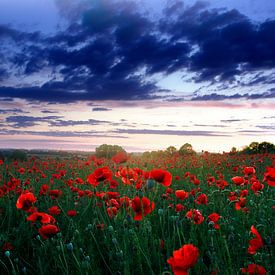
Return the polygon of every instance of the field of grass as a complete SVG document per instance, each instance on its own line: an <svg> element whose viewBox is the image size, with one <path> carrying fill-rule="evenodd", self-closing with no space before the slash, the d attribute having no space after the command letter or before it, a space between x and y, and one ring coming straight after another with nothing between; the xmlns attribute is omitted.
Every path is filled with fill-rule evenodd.
<svg viewBox="0 0 275 275"><path fill-rule="evenodd" d="M52 157L31 157L25 162L12 161L0 162L0 274L174 274L275 274L274 243L274 215L275 155L266 154L254 155L206 154L181 157L177 155L158 158L144 158L135 155L130 158L120 155L111 160L99 159L93 156L86 158L56 159Z"/></svg>

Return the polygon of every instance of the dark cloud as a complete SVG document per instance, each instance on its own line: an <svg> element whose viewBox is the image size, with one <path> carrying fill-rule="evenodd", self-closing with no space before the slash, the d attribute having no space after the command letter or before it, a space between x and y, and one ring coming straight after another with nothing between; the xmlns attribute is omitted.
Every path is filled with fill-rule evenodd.
<svg viewBox="0 0 275 275"><path fill-rule="evenodd" d="M193 101L216 101L230 99L262 99L275 98L275 90L271 90L273 89L270 90L266 92L260 93L247 94L249 93L242 94L238 94L238 93L232 95L228 95L213 93L204 95L200 95L196 96L191 99Z"/></svg>
<svg viewBox="0 0 275 275"><path fill-rule="evenodd" d="M4 114L17 113L30 113L28 112L18 108L12 108L10 109L0 109L0 114Z"/></svg>
<svg viewBox="0 0 275 275"><path fill-rule="evenodd" d="M116 138L123 138L127 139L128 137L121 135L114 135L107 133L103 131L34 131L20 130L22 131L16 130L10 130L3 128L1 129L0 130L0 135L32 135L36 136L57 137L102 137L107 138L105 137Z"/></svg>
<svg viewBox="0 0 275 275"><path fill-rule="evenodd" d="M103 111L110 111L113 109L100 107L94 107L96 108L92 108L93 113L94 112Z"/></svg>
<svg viewBox="0 0 275 275"><path fill-rule="evenodd" d="M99 125L108 123L110 122L106 121L90 119L86 121L80 121L68 120L64 120L56 119L58 120L50 121L50 126L62 127L67 126L85 125Z"/></svg>
<svg viewBox="0 0 275 275"><path fill-rule="evenodd" d="M51 122L54 120L61 118L61 116L48 116L42 117L24 116L7 116L5 120L7 124L11 127L16 128L22 128L29 127L33 126L38 125L42 122Z"/></svg>
<svg viewBox="0 0 275 275"><path fill-rule="evenodd" d="M48 73L47 81L42 84L15 86L0 86L0 97L20 98L48 102L71 102L81 100L136 100L161 98L158 94L164 91L152 80L147 80L158 73L165 75L183 71L194 74L193 81L223 84L225 90L229 87L228 83L242 85L242 81L237 80L237 76L244 78L250 72L272 70L275 66L275 40L274 36L275 20L268 20L257 24L236 10L212 9L204 2L199 1L192 6L183 5L183 1L170 1L163 9L163 15L158 19L141 12L135 1L83 1L55 0L60 13L70 23L65 31L60 31L53 35L43 35L37 32L23 32L7 26L0 25L0 41L7 46L7 40L13 40L14 46L0 48L0 62L6 65L0 70L0 80L11 74L22 77L31 76L35 73ZM275 97L273 92L262 94L225 96L216 94L195 97L191 100L216 100L245 98L252 99ZM269 77L259 73L245 85L274 84L274 77Z"/></svg>
<svg viewBox="0 0 275 275"><path fill-rule="evenodd" d="M194 126L203 127L211 127L224 128L229 127L225 125L213 124L194 124Z"/></svg>
<svg viewBox="0 0 275 275"><path fill-rule="evenodd" d="M114 132L122 134L138 134L145 135L143 134L158 135L167 135L186 136L230 136L230 135L223 133L214 132L210 131L198 131L194 130L190 131L186 130L162 130L144 129L118 129L115 131Z"/></svg>
<svg viewBox="0 0 275 275"><path fill-rule="evenodd" d="M247 120L245 119L228 119L226 120L220 120L220 122L226 123L239 122Z"/></svg>

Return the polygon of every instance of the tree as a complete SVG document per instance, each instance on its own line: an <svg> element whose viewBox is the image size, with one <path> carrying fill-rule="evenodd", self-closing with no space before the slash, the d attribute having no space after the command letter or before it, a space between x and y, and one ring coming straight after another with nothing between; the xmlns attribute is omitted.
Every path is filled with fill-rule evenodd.
<svg viewBox="0 0 275 275"><path fill-rule="evenodd" d="M23 161L27 160L27 153L25 151L21 150L13 150L9 157L12 160Z"/></svg>
<svg viewBox="0 0 275 275"><path fill-rule="evenodd" d="M180 155L191 155L195 154L195 150L194 152L192 145L188 143L186 143L180 147L179 152Z"/></svg>
<svg viewBox="0 0 275 275"><path fill-rule="evenodd" d="M172 146L170 146L166 149L166 153L171 156L177 153L177 151L176 147Z"/></svg>
<svg viewBox="0 0 275 275"><path fill-rule="evenodd" d="M106 158L110 159L116 154L119 152L126 152L121 146L115 145L114 145L103 144L96 148L96 157L101 158Z"/></svg>
<svg viewBox="0 0 275 275"><path fill-rule="evenodd" d="M269 142L260 142L262 143L257 142L253 142L249 144L251 145L245 147L241 152L241 153L250 154L269 153L275 153L275 145Z"/></svg>

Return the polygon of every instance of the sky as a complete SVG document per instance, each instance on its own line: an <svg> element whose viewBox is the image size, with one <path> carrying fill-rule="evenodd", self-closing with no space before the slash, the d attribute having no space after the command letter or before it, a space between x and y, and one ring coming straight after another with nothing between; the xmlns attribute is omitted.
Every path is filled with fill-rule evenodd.
<svg viewBox="0 0 275 275"><path fill-rule="evenodd" d="M130 152L164 149L171 145L178 148L185 143L191 143L196 151L206 150L212 152L229 151L233 146L240 149L253 141L275 142L275 2L271 0L212 0L206 1L182 0L0 0L0 148L51 149L91 151L103 143L120 145Z"/></svg>

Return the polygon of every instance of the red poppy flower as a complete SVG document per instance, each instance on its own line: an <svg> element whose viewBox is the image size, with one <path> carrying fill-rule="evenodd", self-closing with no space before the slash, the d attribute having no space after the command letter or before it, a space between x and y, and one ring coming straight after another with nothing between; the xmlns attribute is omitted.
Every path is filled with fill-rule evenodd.
<svg viewBox="0 0 275 275"><path fill-rule="evenodd" d="M45 184L43 184L40 189L39 194L40 195L44 195L48 192L49 186Z"/></svg>
<svg viewBox="0 0 275 275"><path fill-rule="evenodd" d="M207 205L208 203L208 197L204 194L200 194L195 201L195 203L200 204L202 204Z"/></svg>
<svg viewBox="0 0 275 275"><path fill-rule="evenodd" d="M36 212L32 213L29 217L28 215L27 220L32 222L35 223L37 221L39 221L44 224L55 223L56 221L52 216L46 213L40 212Z"/></svg>
<svg viewBox="0 0 275 275"><path fill-rule="evenodd" d="M247 268L243 268L241 269L242 273L245 273L251 275L265 275L267 273L264 267L260 266L261 265L252 264L248 264L248 267Z"/></svg>
<svg viewBox="0 0 275 275"><path fill-rule="evenodd" d="M255 237L253 239L249 240L249 244L250 244L248 248L248 253L254 255L258 249L263 247L264 246L263 241L259 233L254 226L255 225L252 225L250 231L251 233L255 235Z"/></svg>
<svg viewBox="0 0 275 275"><path fill-rule="evenodd" d="M176 190L175 193L176 197L181 200L183 200L189 197L187 196L189 195L188 192L187 192L183 190Z"/></svg>
<svg viewBox="0 0 275 275"><path fill-rule="evenodd" d="M118 211L117 207L108 207L107 210L108 215L111 219L112 218L117 215Z"/></svg>
<svg viewBox="0 0 275 275"><path fill-rule="evenodd" d="M62 191L57 189L53 190L51 190L49 191L49 195L50 195L52 199L56 199L62 195Z"/></svg>
<svg viewBox="0 0 275 275"><path fill-rule="evenodd" d="M264 188L264 185L262 184L257 180L255 180L250 187L251 189L254 193L255 194L256 194Z"/></svg>
<svg viewBox="0 0 275 275"><path fill-rule="evenodd" d="M267 167L266 170L265 174L264 175L264 180L262 181L266 181L269 186L275 187L275 168L271 167Z"/></svg>
<svg viewBox="0 0 275 275"><path fill-rule="evenodd" d="M126 152L122 151L120 152L119 152L115 155L112 157L113 162L118 163L116 164L123 163L127 162L128 158L128 156Z"/></svg>
<svg viewBox="0 0 275 275"><path fill-rule="evenodd" d="M127 167L120 167L120 168L116 173L116 177L121 177L122 182L127 185L131 185L132 184L138 180L139 176L138 172L134 169Z"/></svg>
<svg viewBox="0 0 275 275"><path fill-rule="evenodd" d="M133 210L135 213L134 220L138 220L136 221L143 220L141 219L150 213L154 210L155 206L154 202L151 203L149 199L145 197L144 196L141 200L139 197L135 197L131 202L131 206Z"/></svg>
<svg viewBox="0 0 275 275"><path fill-rule="evenodd" d="M156 181L160 183L164 186L170 186L172 182L172 174L169 172L165 170L159 169L154 169L150 171L150 175L149 177L154 179Z"/></svg>
<svg viewBox="0 0 275 275"><path fill-rule="evenodd" d="M192 209L188 211L186 215L187 218L192 219L194 224L200 224L204 221L204 217L202 215L199 210L195 209Z"/></svg>
<svg viewBox="0 0 275 275"><path fill-rule="evenodd" d="M221 179L220 179L216 181L216 185L219 189L223 190L224 188L228 186L228 184L225 180Z"/></svg>
<svg viewBox="0 0 275 275"><path fill-rule="evenodd" d="M42 237L43 239L47 239L57 234L59 231L58 227L54 225L50 224L46 225L42 225L40 229L39 228L39 233Z"/></svg>
<svg viewBox="0 0 275 275"><path fill-rule="evenodd" d="M187 245L183 245L180 249L174 251L172 256L167 260L167 262L171 267L174 273L174 275L188 275L188 269L189 269L195 265L197 261L199 256L199 252L198 248L191 244L185 244Z"/></svg>
<svg viewBox="0 0 275 275"><path fill-rule="evenodd" d="M232 181L235 183L233 184L240 185L244 184L245 181L243 177L237 176L235 177L234 178L233 176Z"/></svg>
<svg viewBox="0 0 275 275"><path fill-rule="evenodd" d="M247 175L255 174L255 172L256 172L254 167L244 167L243 172L246 176Z"/></svg>
<svg viewBox="0 0 275 275"><path fill-rule="evenodd" d="M67 213L68 216L72 217L77 215L77 214L76 210L68 210Z"/></svg>
<svg viewBox="0 0 275 275"><path fill-rule="evenodd" d="M16 207L25 211L29 211L33 205L36 201L36 198L33 193L29 192L30 191L26 191L20 195L16 203Z"/></svg>
<svg viewBox="0 0 275 275"><path fill-rule="evenodd" d="M239 199L235 204L235 209L238 210L243 210L245 208L247 200L245 199L247 198L241 197Z"/></svg>
<svg viewBox="0 0 275 275"><path fill-rule="evenodd" d="M2 250L5 251L10 251L14 249L13 245L9 242L5 242L3 246L2 245Z"/></svg>
<svg viewBox="0 0 275 275"><path fill-rule="evenodd" d="M208 217L208 221L212 221L214 223L214 227L215 229L219 229L220 227L217 223L220 218L220 215L214 212L215 213L210 214Z"/></svg>
<svg viewBox="0 0 275 275"><path fill-rule="evenodd" d="M59 207L57 206L52 206L52 207L48 209L49 214L54 215L59 215L61 211Z"/></svg>
<svg viewBox="0 0 275 275"><path fill-rule="evenodd" d="M105 167L98 168L94 170L94 172L87 177L87 182L93 186L96 187L101 181L110 180L111 180L112 176L112 172L108 167L104 166Z"/></svg>
<svg viewBox="0 0 275 275"><path fill-rule="evenodd" d="M177 204L175 208L175 209L176 212L180 212L184 210L186 208L181 204Z"/></svg>

